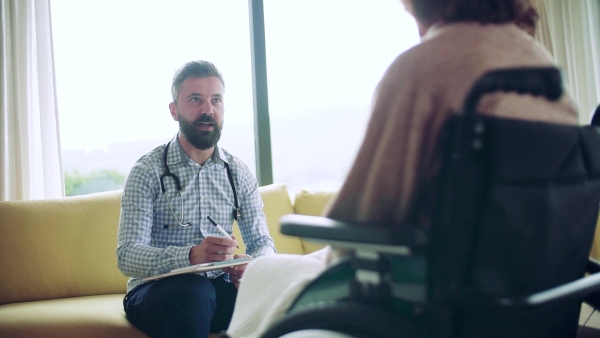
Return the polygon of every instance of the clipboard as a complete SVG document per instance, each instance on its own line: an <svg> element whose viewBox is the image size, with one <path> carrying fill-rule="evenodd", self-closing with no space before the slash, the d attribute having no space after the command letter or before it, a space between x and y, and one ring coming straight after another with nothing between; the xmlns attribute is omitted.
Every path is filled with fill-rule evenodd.
<svg viewBox="0 0 600 338"><path fill-rule="evenodd" d="M204 263L182 268L171 270L170 272L156 275L149 277L143 278L142 281L148 281L155 280L171 276L189 273L196 273L209 271L221 269L234 266L246 264L253 259L249 258L238 258L230 260L217 262Z"/></svg>

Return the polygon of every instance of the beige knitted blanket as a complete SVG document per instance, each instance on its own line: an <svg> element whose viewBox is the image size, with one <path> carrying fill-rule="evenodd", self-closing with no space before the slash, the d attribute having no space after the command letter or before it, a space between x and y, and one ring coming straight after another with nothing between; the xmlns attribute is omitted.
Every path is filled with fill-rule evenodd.
<svg viewBox="0 0 600 338"><path fill-rule="evenodd" d="M325 261L329 248L326 248L307 255L298 255L282 254L262 256L252 261L247 267L240 286L232 320L227 333L231 338L256 338L281 317L304 287L326 268Z"/></svg>

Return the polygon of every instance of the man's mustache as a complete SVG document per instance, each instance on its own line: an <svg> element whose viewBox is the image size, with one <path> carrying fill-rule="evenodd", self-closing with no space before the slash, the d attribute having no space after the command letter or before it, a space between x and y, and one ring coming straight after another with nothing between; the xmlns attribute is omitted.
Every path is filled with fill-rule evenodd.
<svg viewBox="0 0 600 338"><path fill-rule="evenodd" d="M194 119L194 124L196 125L200 123L211 123L215 125L217 125L217 124L216 120L212 117L207 115L203 115L195 120Z"/></svg>

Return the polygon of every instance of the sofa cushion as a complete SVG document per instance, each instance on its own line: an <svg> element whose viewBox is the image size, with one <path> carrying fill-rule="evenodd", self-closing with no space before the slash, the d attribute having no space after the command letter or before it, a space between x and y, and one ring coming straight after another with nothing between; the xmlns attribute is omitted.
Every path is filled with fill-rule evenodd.
<svg viewBox="0 0 600 338"><path fill-rule="evenodd" d="M274 239L276 247L278 253L299 254L304 254L302 242L299 238L280 234L279 220L283 215L295 213L292 205L290 196L285 184L270 184L259 188L262 199L264 203L264 210L268 225L271 237ZM241 236L238 225L234 225L234 234L240 242ZM240 243L240 249L237 250L238 253L245 252L245 246Z"/></svg>
<svg viewBox="0 0 600 338"><path fill-rule="evenodd" d="M330 203L332 203L337 194L336 190L317 189L315 188L311 189L305 188L296 188L294 196L294 212L297 214L315 216L324 216L324 214L328 208ZM325 244L311 242L305 240L303 243L303 248L305 253L310 253L323 248Z"/></svg>
<svg viewBox="0 0 600 338"><path fill-rule="evenodd" d="M0 305L0 337L59 337L63 338L70 337L149 337L128 321L123 310L122 301L125 294L111 294L113 295L91 296L70 298Z"/></svg>
<svg viewBox="0 0 600 338"><path fill-rule="evenodd" d="M597 221L595 235L594 234L594 239L591 250L590 255L590 257L596 259L596 260L600 260L600 216Z"/></svg>
<svg viewBox="0 0 600 338"><path fill-rule="evenodd" d="M125 293L127 280L117 268L116 254L117 234L122 190L94 194L56 199L25 201L0 201L0 257L1 284L0 291L0 304L38 300L104 294Z"/></svg>

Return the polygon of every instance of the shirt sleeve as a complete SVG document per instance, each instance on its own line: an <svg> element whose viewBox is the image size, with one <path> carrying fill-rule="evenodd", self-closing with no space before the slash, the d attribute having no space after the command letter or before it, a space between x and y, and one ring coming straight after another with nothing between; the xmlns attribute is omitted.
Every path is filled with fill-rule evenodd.
<svg viewBox="0 0 600 338"><path fill-rule="evenodd" d="M242 218L237 220L243 240L246 245L246 253L255 258L263 255L272 254L276 252L274 241L270 235L265 215L263 209L264 204L261 198L256 178L243 163L238 162L239 167L238 184L239 203L242 210Z"/></svg>
<svg viewBox="0 0 600 338"><path fill-rule="evenodd" d="M153 222L154 204L160 191L159 179L160 175L158 168L149 163L142 163L138 162L132 169L126 181L122 198L117 250L118 267L124 275L141 278L167 272L173 269L189 266L189 255L192 245L180 246L167 246L163 248L151 246L151 238Z"/></svg>

